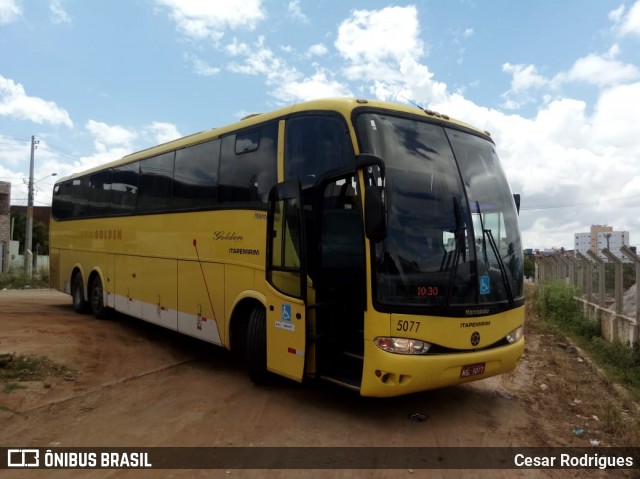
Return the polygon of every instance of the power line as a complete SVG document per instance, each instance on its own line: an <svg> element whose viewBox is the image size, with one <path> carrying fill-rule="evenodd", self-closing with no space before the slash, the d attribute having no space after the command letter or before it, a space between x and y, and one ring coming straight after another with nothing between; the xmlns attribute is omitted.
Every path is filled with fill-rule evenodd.
<svg viewBox="0 0 640 479"><path fill-rule="evenodd" d="M81 160L81 158L61 151L60 150L52 149L46 146L41 146L37 149L44 151L46 151L71 160L77 160L77 161Z"/></svg>
<svg viewBox="0 0 640 479"><path fill-rule="evenodd" d="M1 134L0 132L0 140L3 140L8 139L17 142L29 142L32 140L28 137L16 137L11 135Z"/></svg>
<svg viewBox="0 0 640 479"><path fill-rule="evenodd" d="M77 160L81 160L81 157L75 155L75 154L71 153L56 145L49 142L47 142L46 145L41 147L43 149L55 153L59 154L69 159Z"/></svg>
<svg viewBox="0 0 640 479"><path fill-rule="evenodd" d="M604 204L615 201L621 201L640 198L640 195L635 195L626 197L612 198L605 200L601 200L593 202L576 203L564 205L556 205L536 207L527 208L521 207L520 211L542 211L547 210L568 208L584 206L591 206L600 204Z"/></svg>

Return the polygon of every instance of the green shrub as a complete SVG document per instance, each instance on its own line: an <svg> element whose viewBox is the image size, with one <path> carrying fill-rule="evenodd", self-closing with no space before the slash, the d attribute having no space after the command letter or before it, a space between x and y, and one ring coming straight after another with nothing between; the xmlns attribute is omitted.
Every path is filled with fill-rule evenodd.
<svg viewBox="0 0 640 479"><path fill-rule="evenodd" d="M600 367L606 370L611 379L628 387L634 396L640 397L640 347L636 346L632 348L619 342L610 343L601 336L601 325L585 316L575 298L576 293L573 287L562 282L558 281L544 284L539 286L534 295L534 305L543 321L544 325L551 328L557 332L570 337L589 353Z"/></svg>
<svg viewBox="0 0 640 479"><path fill-rule="evenodd" d="M36 288L45 288L49 287L49 276L48 269L42 269L39 274L34 274L31 278L23 272L12 271L8 273L0 273L0 289L13 289Z"/></svg>
<svg viewBox="0 0 640 479"><path fill-rule="evenodd" d="M563 328L573 330L580 329L587 320L583 315L575 299L575 289L562 282L558 281L542 285L537 289L535 298L537 307L540 314L543 319L550 321Z"/></svg>

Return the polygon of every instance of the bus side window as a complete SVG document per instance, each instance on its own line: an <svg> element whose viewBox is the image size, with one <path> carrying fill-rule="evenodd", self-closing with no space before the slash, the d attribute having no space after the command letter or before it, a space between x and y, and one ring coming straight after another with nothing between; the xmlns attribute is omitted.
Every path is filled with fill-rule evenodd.
<svg viewBox="0 0 640 479"><path fill-rule="evenodd" d="M137 208L137 212L160 211L169 209L171 202L174 162L175 153L174 151L142 160L140 164L139 189L138 195Z"/></svg>
<svg viewBox="0 0 640 479"><path fill-rule="evenodd" d="M220 203L249 204L256 206L266 206L269 191L276 182L277 152L277 140L278 124L273 122L254 129L227 136L222 139L220 162L219 189L219 199Z"/></svg>
<svg viewBox="0 0 640 479"><path fill-rule="evenodd" d="M89 178L85 176L80 178L76 178L72 180L71 196L72 200L72 210L71 217L76 218L81 218L89 215L88 203L89 189Z"/></svg>
<svg viewBox="0 0 640 479"><path fill-rule="evenodd" d="M63 220L71 217L73 213L72 208L72 181L66 181L55 185L52 203L52 214L57 219Z"/></svg>
<svg viewBox="0 0 640 479"><path fill-rule="evenodd" d="M353 165L354 156L348 133L347 127L343 119L330 115L306 115L287 119L286 130L285 161L285 180L296 178L301 181L303 188L315 184L319 178L329 171Z"/></svg>
<svg viewBox="0 0 640 479"><path fill-rule="evenodd" d="M99 216L108 214L111 196L112 169L107 170L92 174L90 178L88 206L88 214L91 216Z"/></svg>
<svg viewBox="0 0 640 479"><path fill-rule="evenodd" d="M217 202L218 174L221 141L217 139L178 150L176 154L175 162L172 205L173 209L194 209L209 208L215 206Z"/></svg>
<svg viewBox="0 0 640 479"><path fill-rule="evenodd" d="M128 164L113 169L111 202L110 206L110 210L112 214L130 213L134 211L136 204L138 187L139 167L139 162Z"/></svg>

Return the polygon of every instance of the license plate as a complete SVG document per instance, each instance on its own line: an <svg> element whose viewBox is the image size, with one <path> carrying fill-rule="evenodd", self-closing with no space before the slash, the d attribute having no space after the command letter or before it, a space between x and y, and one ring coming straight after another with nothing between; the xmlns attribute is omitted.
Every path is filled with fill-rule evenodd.
<svg viewBox="0 0 640 479"><path fill-rule="evenodd" d="M483 374L485 369L485 363L475 363L477 364L466 365L461 368L461 372L460 377L463 378L479 375Z"/></svg>

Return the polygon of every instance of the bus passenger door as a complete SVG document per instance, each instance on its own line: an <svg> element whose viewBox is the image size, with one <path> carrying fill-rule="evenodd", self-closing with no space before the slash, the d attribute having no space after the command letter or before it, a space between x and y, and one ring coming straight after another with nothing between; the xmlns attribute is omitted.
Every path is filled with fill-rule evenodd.
<svg viewBox="0 0 640 479"><path fill-rule="evenodd" d="M271 371L301 382L304 371L306 348L306 305L307 283L304 222L301 187L299 180L290 180L274 186L270 193L267 224L266 267L266 279L269 285L267 293L267 368Z"/></svg>

